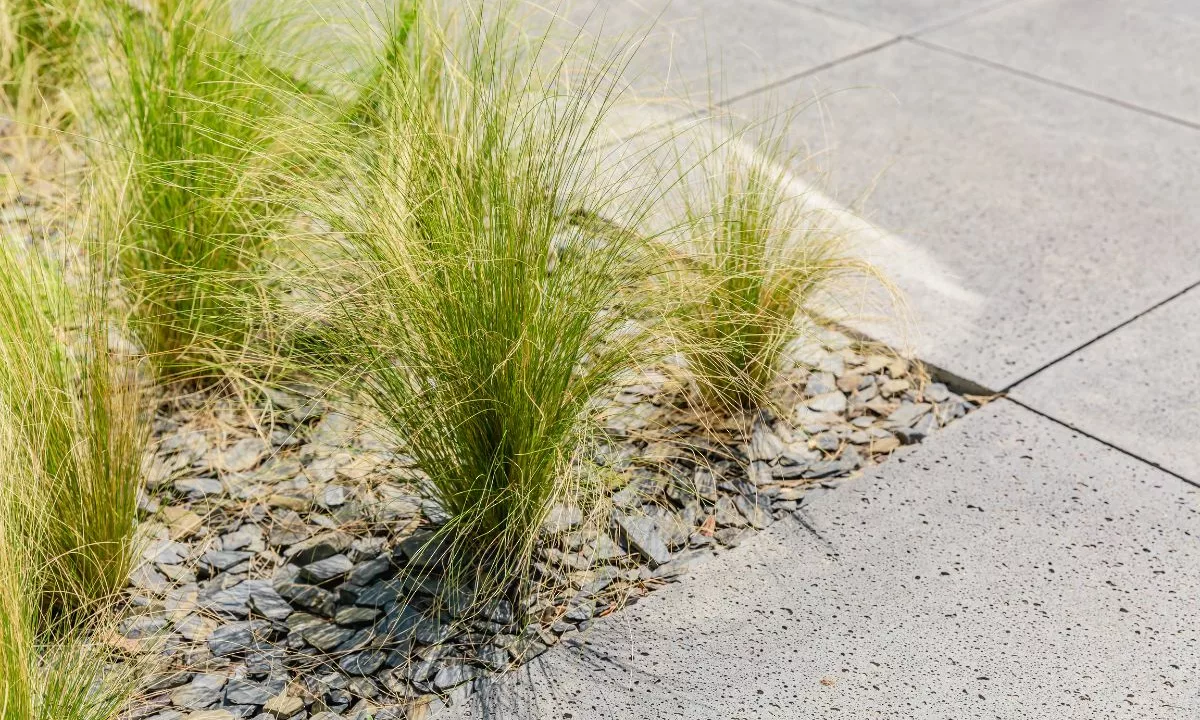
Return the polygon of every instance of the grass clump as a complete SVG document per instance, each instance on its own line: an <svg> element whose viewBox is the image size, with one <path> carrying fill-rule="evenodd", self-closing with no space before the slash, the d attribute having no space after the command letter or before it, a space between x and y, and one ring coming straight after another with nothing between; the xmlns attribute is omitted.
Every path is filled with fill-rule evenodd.
<svg viewBox="0 0 1200 720"><path fill-rule="evenodd" d="M95 639L113 620L111 602L127 580L133 558L132 543L142 455L147 434L138 408L140 391L132 368L110 351L105 306L89 282L80 292L57 268L8 242L0 244L0 716L5 720L106 720L118 717L135 689L136 664L114 665L111 650Z"/></svg>
<svg viewBox="0 0 1200 720"><path fill-rule="evenodd" d="M24 452L19 470L7 472L5 492L37 513L36 531L23 541L40 569L41 584L36 596L40 605L70 618L112 595L126 584L132 560L131 548L142 459L147 433L139 406L141 392L134 367L109 349L109 327L100 300L82 300L56 268L7 244L0 246L0 412L12 426L11 433Z"/></svg>
<svg viewBox="0 0 1200 720"><path fill-rule="evenodd" d="M55 544L55 523L48 510L26 496L28 480L26 475L39 461L23 451L20 431L6 418L0 421L0 717L4 720L110 720L119 716L135 689L133 665L113 666L110 650L94 640L97 614L92 612L86 623L79 614L66 615L42 603L44 588L60 583L57 566L47 562L44 551Z"/></svg>
<svg viewBox="0 0 1200 720"><path fill-rule="evenodd" d="M109 72L112 96L98 100L100 129L105 135L103 166L110 190L107 203L117 237L120 278L131 303L133 331L164 380L209 384L231 374L256 333L255 312L264 291L257 272L277 214L261 190L265 168L283 159L270 125L293 81L269 63L266 51L279 36L282 19L259 23L246 17L234 27L230 4L221 0L161 0L143 12L121 2L108 6L114 36Z"/></svg>
<svg viewBox="0 0 1200 720"><path fill-rule="evenodd" d="M577 221L581 207L598 214L615 205L611 192L595 184L595 142L599 121L615 102L615 63L584 50L551 58L535 39L521 35L509 9L472 4L454 15L426 5L384 44L372 96L336 136L320 141L341 171L335 190L319 185L310 212L326 224L341 247L324 278L340 273L339 283L321 285L330 309L319 319L318 364L337 357L336 372L356 380L356 389L387 422L428 476L426 489L449 517L441 531L456 580L475 587L484 599L496 593L521 594L540 524L555 503L586 504L594 487L572 464L591 433L601 397L645 354L644 333L628 320L647 272L640 259L644 242L630 232L599 239ZM616 221L634 223L641 204L625 202Z"/></svg>
<svg viewBox="0 0 1200 720"><path fill-rule="evenodd" d="M82 68L81 41L86 30L85 4L80 0L0 0L0 80L3 84L3 93L10 107L20 109L31 102L40 105L52 103L56 95L76 79Z"/></svg>
<svg viewBox="0 0 1200 720"><path fill-rule="evenodd" d="M681 325L688 345L688 362L703 403L727 413L772 406L771 394L779 378L786 348L807 328L825 323L832 307L828 292L851 277L877 277L870 265L849 253L846 241L820 209L809 209L794 177L795 154L787 149L784 133L786 122L744 129L730 134L700 164L701 181L681 183L685 197L686 261L677 277L685 299Z"/></svg>

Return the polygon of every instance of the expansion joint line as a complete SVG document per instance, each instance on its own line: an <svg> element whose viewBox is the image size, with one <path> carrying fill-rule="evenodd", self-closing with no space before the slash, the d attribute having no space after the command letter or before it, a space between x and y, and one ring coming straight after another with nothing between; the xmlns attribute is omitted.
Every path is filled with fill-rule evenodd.
<svg viewBox="0 0 1200 720"><path fill-rule="evenodd" d="M1150 313L1195 289L1200 287L1200 281L1196 281L1171 295L1161 300L1074 348L1053 359L1014 381L1001 390L998 394L1006 394L1018 385L1022 383L1079 352Z"/></svg>
<svg viewBox="0 0 1200 720"><path fill-rule="evenodd" d="M941 45L919 37L906 35L899 38L933 51L945 54L1021 77L1035 82L1103 102L1144 115L1196 130L1200 130L1200 123L1143 107L1133 103L1039 75Z"/></svg>
<svg viewBox="0 0 1200 720"><path fill-rule="evenodd" d="M1129 450L1097 436L1012 397L1006 397L1006 400L1015 404L1035 414L1103 445L1141 463L1148 465L1193 487L1200 489L1200 481L1193 480L1179 473Z"/></svg>
<svg viewBox="0 0 1200 720"><path fill-rule="evenodd" d="M844 63L869 55L898 43L905 37L897 36L855 52L831 60L778 80L773 81L761 87L747 91L715 103L715 107L724 107L740 101L781 87L788 84L824 71Z"/></svg>

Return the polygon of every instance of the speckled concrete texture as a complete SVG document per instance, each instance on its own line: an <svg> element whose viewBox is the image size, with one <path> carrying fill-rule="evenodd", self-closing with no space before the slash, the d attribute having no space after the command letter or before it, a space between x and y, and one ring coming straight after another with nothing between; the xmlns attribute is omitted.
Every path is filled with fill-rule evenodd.
<svg viewBox="0 0 1200 720"><path fill-rule="evenodd" d="M1194 0L1027 0L1002 6L925 35L922 39L1064 84L1200 124L1200 4Z"/></svg>
<svg viewBox="0 0 1200 720"><path fill-rule="evenodd" d="M807 144L830 171L828 184L839 200L849 201L867 192L866 216L912 245L916 253L889 252L877 260L903 287L915 316L913 339L921 359L997 391L1200 279L1200 137L1196 130L945 53L903 41L777 89L784 103L824 96L822 112L803 113L792 126L795 141Z"/></svg>
<svg viewBox="0 0 1200 720"><path fill-rule="evenodd" d="M602 622L478 695L489 703L451 712L448 717L597 720L601 718L1099 718L1192 719L1200 712L1200 490L1002 399L942 431L920 446L812 502L797 522L780 522L752 541L698 567L688 579Z"/></svg>
<svg viewBox="0 0 1200 720"><path fill-rule="evenodd" d="M627 74L638 92L648 99L685 99L700 104L733 97L890 40L894 36L854 21L811 10L787 0L575 0L565 14L567 19L604 38L626 38L641 47Z"/></svg>
<svg viewBox="0 0 1200 720"><path fill-rule="evenodd" d="M1011 396L1079 429L1200 484L1200 286L1159 307L1056 364L1014 388Z"/></svg>
<svg viewBox="0 0 1200 720"><path fill-rule="evenodd" d="M995 6L999 0L802 0L802 4L820 9L833 15L854 19L874 27L897 33L916 33L928 28L939 26Z"/></svg>

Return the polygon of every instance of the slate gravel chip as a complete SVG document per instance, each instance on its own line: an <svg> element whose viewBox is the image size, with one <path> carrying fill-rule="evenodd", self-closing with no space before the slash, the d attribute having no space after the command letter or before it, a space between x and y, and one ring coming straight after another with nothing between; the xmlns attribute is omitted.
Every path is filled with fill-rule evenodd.
<svg viewBox="0 0 1200 720"><path fill-rule="evenodd" d="M213 655L217 657L223 657L258 648L263 638L270 630L271 624L265 621L241 621L220 626L213 631L208 639L208 646Z"/></svg>
<svg viewBox="0 0 1200 720"><path fill-rule="evenodd" d="M338 554L303 566L300 573L301 579L319 585L341 577L353 569L354 565L346 555Z"/></svg>
<svg viewBox="0 0 1200 720"><path fill-rule="evenodd" d="M671 553L658 525L653 518L645 517L634 517L614 511L614 521L620 529L626 542L635 550L650 562L652 567L668 562L671 557Z"/></svg>

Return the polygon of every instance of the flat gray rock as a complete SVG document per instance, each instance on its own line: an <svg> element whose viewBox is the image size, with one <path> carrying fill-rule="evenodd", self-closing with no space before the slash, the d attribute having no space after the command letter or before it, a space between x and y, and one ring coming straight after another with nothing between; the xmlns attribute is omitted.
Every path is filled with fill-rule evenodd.
<svg viewBox="0 0 1200 720"><path fill-rule="evenodd" d="M195 477L191 478L184 478L176 480L174 485L177 492L187 494L193 497L203 497L218 494L223 491L223 487L221 483L218 479L209 477Z"/></svg>
<svg viewBox="0 0 1200 720"><path fill-rule="evenodd" d="M377 671L383 665L388 653L376 650L368 650L343 656L339 661L339 665L347 674L358 676L367 676Z"/></svg>
<svg viewBox="0 0 1200 720"><path fill-rule="evenodd" d="M385 572L390 569L391 565L390 560L385 556L381 556L357 563L354 568L347 576L347 582L356 585L365 585L373 581Z"/></svg>
<svg viewBox="0 0 1200 720"><path fill-rule="evenodd" d="M769 499L762 496L752 498L740 495L734 498L734 502L739 512L745 517L749 524L757 529L766 529L773 521Z"/></svg>
<svg viewBox="0 0 1200 720"><path fill-rule="evenodd" d="M346 574L354 568L354 564L347 556L338 554L306 565L301 569L300 578L315 584L324 583Z"/></svg>
<svg viewBox="0 0 1200 720"><path fill-rule="evenodd" d="M249 599L249 607L261 615L273 620L284 620L293 613L293 609L273 587L267 586L253 588L250 592Z"/></svg>
<svg viewBox="0 0 1200 720"><path fill-rule="evenodd" d="M300 565L307 565L343 553L350 548L354 538L347 533L339 531L331 531L316 535L293 545L287 549L284 554L294 563Z"/></svg>
<svg viewBox="0 0 1200 720"><path fill-rule="evenodd" d="M421 616L413 628L413 637L419 643L425 645L435 645L441 643L449 637L452 631L452 627L435 617Z"/></svg>
<svg viewBox="0 0 1200 720"><path fill-rule="evenodd" d="M655 518L642 516L631 516L620 513L614 511L614 519L628 545L644 557L654 566L668 562L671 557L671 553Z"/></svg>
<svg viewBox="0 0 1200 720"><path fill-rule="evenodd" d="M201 556L201 561L213 568L217 570L226 570L253 557L256 553L243 551L222 551L210 550Z"/></svg>
<svg viewBox="0 0 1200 720"><path fill-rule="evenodd" d="M270 581L262 579L250 579L224 589L213 588L201 593L199 598L200 606L206 610L241 618L247 616L250 608L250 601L253 594L273 590Z"/></svg>
<svg viewBox="0 0 1200 720"><path fill-rule="evenodd" d="M137 588L155 593L164 593L172 586L165 576L149 564L143 564L134 569L130 575L130 584Z"/></svg>
<svg viewBox="0 0 1200 720"><path fill-rule="evenodd" d="M221 698L222 690L227 681L226 677L216 674L201 674L195 676L189 683L173 691L170 696L171 703L176 706L191 710L200 710L216 704Z"/></svg>
<svg viewBox="0 0 1200 720"><path fill-rule="evenodd" d="M393 559L397 564L406 565L412 568L438 568L444 566L449 558L451 541L448 534L420 530L403 539L396 547L393 553Z"/></svg>
<svg viewBox="0 0 1200 720"><path fill-rule="evenodd" d="M225 687L225 703L233 705L261 705L282 692L286 684L282 679L269 680L264 682L236 679L231 679Z"/></svg>
<svg viewBox="0 0 1200 720"><path fill-rule="evenodd" d="M142 552L142 557L149 562L165 564L180 564L188 558L190 551L189 546L167 539L155 541Z"/></svg>
<svg viewBox="0 0 1200 720"><path fill-rule="evenodd" d="M370 623L377 618L380 612L377 608L363 607L345 606L338 609L335 618L335 622L340 625L345 625L350 626Z"/></svg>
<svg viewBox="0 0 1200 720"><path fill-rule="evenodd" d="M373 608L379 608L395 602L404 588L403 582L397 578L390 580L381 580L357 593L355 604Z"/></svg>
<svg viewBox="0 0 1200 720"><path fill-rule="evenodd" d="M1015 399L1162 467L1200 483L1200 288L1196 288L1108 335L1015 387L1011 393Z"/></svg>
<svg viewBox="0 0 1200 720"><path fill-rule="evenodd" d="M301 632L304 639L312 646L326 652L332 651L351 638L354 634L353 630L330 623L324 623L308 628Z"/></svg>
<svg viewBox="0 0 1200 720"><path fill-rule="evenodd" d="M478 669L462 664L457 663L445 666L438 670L434 678L433 683L435 687L441 690L445 690L467 682L478 675Z"/></svg>
<svg viewBox="0 0 1200 720"><path fill-rule="evenodd" d="M220 468L228 472L240 472L248 470L257 465L270 449L270 445L260 438L256 437L244 438L220 453L217 461Z"/></svg>
<svg viewBox="0 0 1200 720"><path fill-rule="evenodd" d="M576 507L558 504L551 508L542 524L542 531L548 534L560 534L575 529L581 525L584 519L582 511Z"/></svg>
<svg viewBox="0 0 1200 720"><path fill-rule="evenodd" d="M219 626L212 632L207 641L210 650L215 657L224 657L237 653L255 649L262 645L260 637L271 629L268 622L255 620L234 622Z"/></svg>
<svg viewBox="0 0 1200 720"><path fill-rule="evenodd" d="M691 577L599 622L505 679L490 694L492 711L505 718L737 718L1125 718L1186 719L1200 715L1200 490L1001 399L835 491L825 492L802 512L803 523L785 519L744 545L698 565ZM448 717L482 717L471 706Z"/></svg>
<svg viewBox="0 0 1200 720"><path fill-rule="evenodd" d="M814 411L824 413L840 413L845 412L847 405L846 397L840 392L835 391L811 397L806 402L807 407Z"/></svg>
<svg viewBox="0 0 1200 720"><path fill-rule="evenodd" d="M333 593L315 586L295 583L283 583L275 587L277 591L292 604L301 608L330 617L336 612L336 599Z"/></svg>

